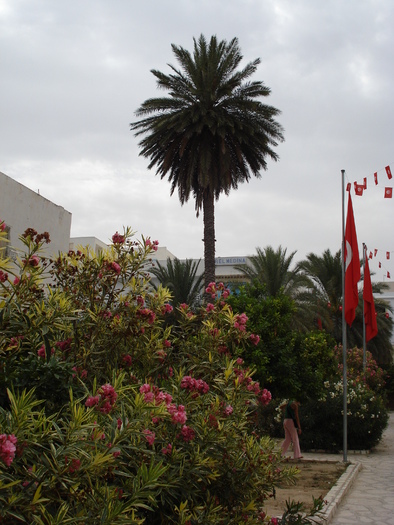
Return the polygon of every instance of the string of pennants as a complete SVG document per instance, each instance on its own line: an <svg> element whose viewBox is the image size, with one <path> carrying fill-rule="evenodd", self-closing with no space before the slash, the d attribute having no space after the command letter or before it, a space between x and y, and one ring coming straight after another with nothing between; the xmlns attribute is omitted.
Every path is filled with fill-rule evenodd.
<svg viewBox="0 0 394 525"><path fill-rule="evenodd" d="M382 268L386 271L386 275L389 280L391 277L390 272L380 260L378 260L378 265L381 270ZM374 252L370 251L369 250L368 259L372 259L377 257L379 250L375 248L373 251ZM390 260L391 258L391 253L390 251L386 251L385 256L385 260Z"/></svg>
<svg viewBox="0 0 394 525"><path fill-rule="evenodd" d="M367 189L367 177L364 176L363 183L359 184L358 182L354 182L354 190L356 196L362 196L365 189ZM386 186L384 190L384 198L393 198L393 187ZM388 179L391 180L392 176L391 170L389 165L385 167L385 171ZM374 172L374 182L377 187L378 184L378 172ZM350 181L347 185L347 191L350 191L351 187Z"/></svg>
<svg viewBox="0 0 394 525"><path fill-rule="evenodd" d="M354 191L356 196L363 196L364 191L367 190L367 177L364 177L362 183L360 184L356 181L353 183L354 187ZM393 187L385 186L384 191L384 198L393 198ZM382 259L378 260L378 265L380 269L384 269L386 273L387 278L390 279L391 277L390 272L382 262ZM369 251L368 258L369 259L377 258L378 253L385 253L375 248L373 251ZM384 168L388 181L392 180L392 174L391 169L389 165ZM379 182L378 173L384 169L374 172L373 178L375 186L377 186ZM391 260L391 252L386 250L384 260ZM346 190L351 191L352 184L348 181Z"/></svg>

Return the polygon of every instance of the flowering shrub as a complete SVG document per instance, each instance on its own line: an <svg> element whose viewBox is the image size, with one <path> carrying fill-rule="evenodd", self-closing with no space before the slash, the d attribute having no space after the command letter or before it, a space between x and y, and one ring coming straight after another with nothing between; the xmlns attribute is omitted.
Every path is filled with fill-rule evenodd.
<svg viewBox="0 0 394 525"><path fill-rule="evenodd" d="M253 417L258 407L269 403L270 392L253 379L253 370L245 365L239 355L251 341L246 316L234 313L225 301L229 293L222 284L210 285L211 307L195 311L186 304L180 305L176 327L168 326L165 320L171 309L169 292L163 288L153 291L146 273L150 256L158 243L147 240L135 241L130 230L114 234L112 246L98 256L87 249L61 254L52 261L41 257L40 248L50 237L30 229L25 232L26 255L14 266L1 259L0 269L9 276L0 285L0 391L5 394L0 401L0 522L12 525L19 523L152 524L260 524L265 499L272 495L275 485L294 476L295 470L282 465L281 456L270 440L251 433Z"/></svg>

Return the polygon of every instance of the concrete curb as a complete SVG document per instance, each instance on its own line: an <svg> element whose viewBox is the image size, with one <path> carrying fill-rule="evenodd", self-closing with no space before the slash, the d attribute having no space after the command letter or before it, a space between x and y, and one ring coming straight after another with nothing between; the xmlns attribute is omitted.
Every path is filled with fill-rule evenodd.
<svg viewBox="0 0 394 525"><path fill-rule="evenodd" d="M328 524L332 520L336 513L339 505L353 484L363 465L359 462L349 464L345 471L335 484L330 490L325 497L325 499L328 503L319 518L315 519L315 523Z"/></svg>

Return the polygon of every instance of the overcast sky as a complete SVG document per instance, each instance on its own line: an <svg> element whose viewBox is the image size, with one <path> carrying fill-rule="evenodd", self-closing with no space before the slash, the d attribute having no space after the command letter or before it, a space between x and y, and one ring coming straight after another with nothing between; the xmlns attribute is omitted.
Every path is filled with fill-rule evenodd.
<svg viewBox="0 0 394 525"><path fill-rule="evenodd" d="M95 236L107 243L114 232L128 225L140 234L156 239L179 258L202 258L203 217L196 218L193 201L181 207L177 195L170 197L170 184L147 169L148 160L139 156L138 141L128 127L143 100L165 94L157 90L151 68L169 72L168 64L177 64L171 50L171 42L192 50L194 37L215 35L220 39L238 38L245 63L260 57L261 63L253 78L262 81L273 90L265 101L283 111L278 120L284 127L285 142L277 148L280 162L269 161L266 173L219 200L216 206L216 256L254 255L256 247L287 247L288 253L298 250L294 260L301 260L310 252L321 254L328 247L333 253L340 249L342 212L341 169L346 169L346 182L368 182L363 197L352 197L359 244L366 243L369 250L380 250L369 266L379 279L387 279L387 270L394 276L394 199L384 199L384 188L393 186L384 169L389 164L394 174L394 1L386 0L146 0L0 0L0 171L73 213L71 236ZM374 185L374 172L378 172L378 185Z"/></svg>

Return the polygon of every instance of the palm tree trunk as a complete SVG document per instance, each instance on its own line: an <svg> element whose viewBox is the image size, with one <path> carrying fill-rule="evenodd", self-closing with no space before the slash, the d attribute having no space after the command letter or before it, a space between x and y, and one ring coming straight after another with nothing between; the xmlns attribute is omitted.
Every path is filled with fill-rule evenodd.
<svg viewBox="0 0 394 525"><path fill-rule="evenodd" d="M214 205L214 194L206 190L204 193L203 202L203 206L204 242L204 258L205 264L204 281L205 287L206 289L211 282L215 282L215 228Z"/></svg>

